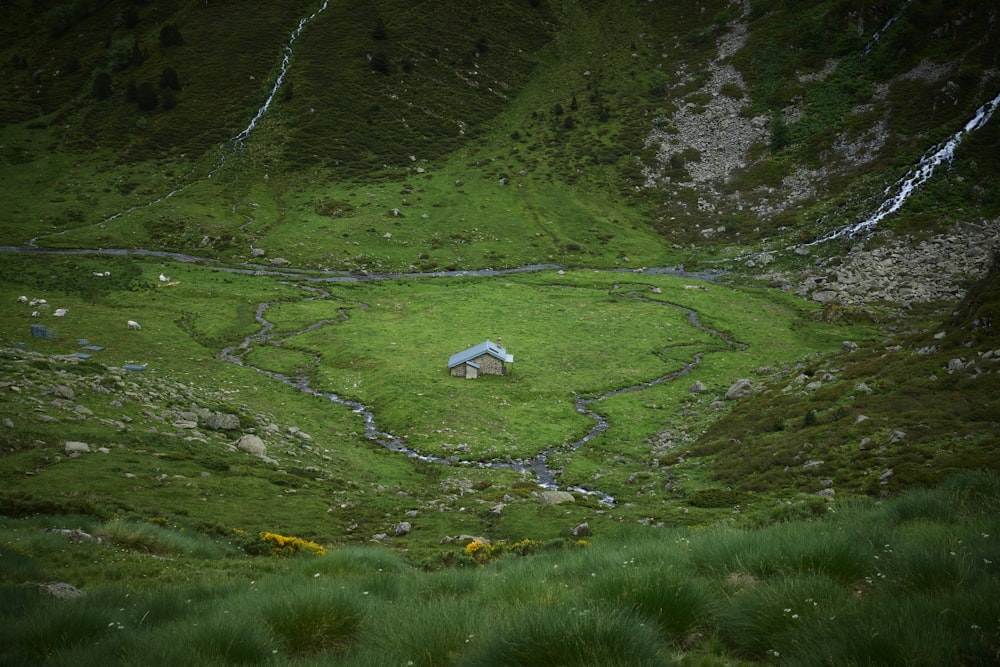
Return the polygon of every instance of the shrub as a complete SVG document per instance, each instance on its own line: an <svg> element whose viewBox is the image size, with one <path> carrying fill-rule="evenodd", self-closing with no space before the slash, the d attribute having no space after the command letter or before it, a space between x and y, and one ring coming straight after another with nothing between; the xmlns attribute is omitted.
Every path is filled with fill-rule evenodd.
<svg viewBox="0 0 1000 667"><path fill-rule="evenodd" d="M495 560L507 554L527 555L536 552L541 545L541 543L528 538L512 543L501 541L490 543L473 540L466 545L465 550L474 562L481 564Z"/></svg>
<svg viewBox="0 0 1000 667"><path fill-rule="evenodd" d="M133 56L133 50L138 48L137 43L134 39L120 39L111 44L105 56L105 61L112 72L119 72L125 70L132 64Z"/></svg>
<svg viewBox="0 0 1000 667"><path fill-rule="evenodd" d="M742 87L735 83L731 82L725 82L720 89L720 93L728 97L739 100L743 98L744 94Z"/></svg>
<svg viewBox="0 0 1000 667"><path fill-rule="evenodd" d="M788 146L792 143L792 134L789 126L779 112L773 116L771 123L770 140L770 146L771 150L776 152L781 150Z"/></svg>
<svg viewBox="0 0 1000 667"><path fill-rule="evenodd" d="M274 555L283 556L293 556L301 552L309 552L315 555L320 556L324 555L325 551L324 547L314 542L305 540L297 537L291 537L265 531L260 533L259 536L262 541L270 544Z"/></svg>
<svg viewBox="0 0 1000 667"><path fill-rule="evenodd" d="M391 62L388 56L382 51L377 51L371 56L370 65L373 72L384 75L389 75L392 70Z"/></svg>
<svg viewBox="0 0 1000 667"><path fill-rule="evenodd" d="M173 24L167 24L162 27L159 36L159 43L162 49L180 45L183 43L182 35L178 27Z"/></svg>

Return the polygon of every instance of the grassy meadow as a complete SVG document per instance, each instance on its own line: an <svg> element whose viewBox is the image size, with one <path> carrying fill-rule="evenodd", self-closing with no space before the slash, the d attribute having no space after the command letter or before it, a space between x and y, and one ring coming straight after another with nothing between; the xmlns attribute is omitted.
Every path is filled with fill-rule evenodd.
<svg viewBox="0 0 1000 667"><path fill-rule="evenodd" d="M1000 662L997 556L1000 272L973 283L963 303L824 305L792 293L795 281L835 271L847 240L792 253L789 246L866 217L884 190L995 93L1000 54L994 10L975 0L892 2L505 0L493 3L365 1L11 0L0 5L0 246L0 319L0 665L864 665L988 665ZM885 235L922 238L1000 214L1000 126L995 119L966 139L955 159L880 228ZM680 111L704 125L753 123L770 133L715 182L693 183L691 165L709 160L674 123ZM489 338L515 356L508 376L450 377L447 358ZM523 464L543 462L564 495L550 493ZM866 55L871 33L892 19L894 28ZM737 380L750 380L749 396L725 397ZM719 101L741 101L738 117L721 114Z"/></svg>
<svg viewBox="0 0 1000 667"><path fill-rule="evenodd" d="M3 412L17 426L8 471L46 469L46 475L13 478L7 492L72 505L77 494L130 513L189 516L217 527L263 530L291 524L304 536L334 542L388 531L409 509L435 507L444 513L408 540L418 559L437 558L435 544L452 521L471 534L495 533L509 539L558 535L570 519L536 505L533 476L477 464L532 459L546 451L563 476L558 483L598 490L621 501L611 514L632 517L661 515L677 521L675 504L688 490L648 496L631 483L659 455L633 444L648 441L674 420L684 421L693 434L732 404L721 400L735 379L760 377L761 369L789 367L817 353L835 351L843 340L871 336L870 327L826 323L814 317L817 308L775 292L675 276L601 270L543 271L478 278L463 276L339 282L228 272L208 266L146 258L13 255L6 266L4 340L40 357L33 365L41 376L57 369L75 379L96 378L73 400L92 414L72 412L75 404L55 401L46 410L40 378L35 417L24 399L8 403ZM509 375L471 382L448 375L447 357L487 338L501 338L515 359ZM455 466L425 463L388 450L367 438L363 418L322 396L306 395L268 374L304 379L310 390L361 403L373 413L376 425L419 453L454 460ZM130 463L112 465L118 483L87 491L89 478L106 474L109 465L98 457L64 460L56 454L62 441L97 438ZM194 405L239 414L242 428L231 435L169 428ZM242 432L261 434L270 446L271 465L226 449ZM465 493L478 494L477 506L515 500L507 515L462 517ZM571 447L597 424L574 408L580 398L608 420L608 429L578 448ZM133 396L107 368L143 364ZM266 492L253 514L244 514L259 492L269 488L283 498L295 492L295 501L268 509ZM310 442L293 444L269 424L293 426L310 434ZM38 339L28 335L32 323L53 327L58 339ZM38 318L16 297L47 298ZM7 367L12 379L25 361L12 351ZM592 501L585 501L567 515L584 521ZM372 507L360 502L366 488L383 497ZM243 366L218 358L223 349L233 349ZM167 478L143 489L133 478ZM331 510L317 526L312 518L343 504L349 511ZM256 318L259 303L268 326L265 334ZM84 344L102 348L83 360ZM144 327L137 332L124 325L131 318ZM702 395L689 391L696 381L705 385ZM68 308L66 317L53 317L54 308ZM231 504L242 495L248 506Z"/></svg>

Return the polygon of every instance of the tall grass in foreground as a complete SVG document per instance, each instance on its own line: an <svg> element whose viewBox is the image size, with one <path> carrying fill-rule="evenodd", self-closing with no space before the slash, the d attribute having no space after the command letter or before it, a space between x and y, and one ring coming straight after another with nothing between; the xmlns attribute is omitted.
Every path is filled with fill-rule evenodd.
<svg viewBox="0 0 1000 667"><path fill-rule="evenodd" d="M57 577L25 551L8 547L0 564L0 664L75 665L385 665L661 665L679 661L685 664L896 665L985 665L1000 662L1000 582L995 545L1000 536L1000 518L994 511L1000 490L993 474L966 474L941 487L880 504L845 502L815 521L784 523L759 529L630 529L590 544L574 543L524 556L512 553L493 562L426 573L407 564L399 554L380 548L344 547L320 556L241 559L247 567L204 585L192 570L192 583L170 588L143 588L141 580L87 586L82 596L62 601L44 596L26 577L42 582ZM119 541L102 547L119 559L123 551ZM56 548L48 540L27 541L35 547ZM102 558L101 550L90 544L87 557Z"/></svg>

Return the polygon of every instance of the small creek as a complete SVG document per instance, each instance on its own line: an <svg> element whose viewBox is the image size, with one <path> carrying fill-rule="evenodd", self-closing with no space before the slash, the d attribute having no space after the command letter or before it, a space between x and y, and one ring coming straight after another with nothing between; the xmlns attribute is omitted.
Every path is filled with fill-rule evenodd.
<svg viewBox="0 0 1000 667"><path fill-rule="evenodd" d="M243 357L257 345L282 342L273 333L274 325L264 317L271 303L259 303L254 316L261 329L237 344L226 348L217 355L219 359L253 370L306 394L319 397L349 409L363 419L365 432L368 439L388 449L422 461L438 464L512 470L534 475L539 485L545 489L559 490L558 473L548 465L549 456L572 452L607 430L609 426L608 419L591 408L594 404L624 393L646 389L687 375L701 363L704 351L695 352L682 368L648 381L608 391L594 397L578 398L573 405L577 412L594 420L594 425L584 436L572 443L550 447L531 459L499 459L488 461L468 461L453 457L440 457L421 453L407 445L404 439L379 429L372 411L359 402L312 388L305 376L290 376L248 364ZM202 265L211 270L257 276L278 277L314 294L304 300L329 299L330 293L315 284L406 279L480 277L485 278L546 270L561 270L561 265L545 264L511 268L429 272L369 273L351 273L322 270L282 269L253 264L227 266L214 259L173 252L141 249L66 249L25 246L0 246L0 253L43 255L95 255L152 257ZM677 304L640 295L638 291L622 291L618 295L685 311L692 326L717 338L726 348L739 349L743 345L700 322L696 310ZM652 267L639 269L596 269L603 272L635 276L671 275L701 281L711 281L722 275L720 271L689 272L680 267ZM604 505L615 505L612 495L596 490L572 485L568 490L597 498ZM335 322L339 319L322 319L296 332L285 334L284 340ZM343 309L339 321L348 318Z"/></svg>
<svg viewBox="0 0 1000 667"><path fill-rule="evenodd" d="M281 344L272 333L275 326L264 317L271 304L266 302L258 305L255 316L262 329L237 344L226 348L218 355L220 359L260 372L270 378L284 383L303 393L325 399L349 409L363 419L366 438L390 450L422 461L438 464L512 470L534 475L540 487L550 490L559 490L558 473L550 467L548 461L553 454L573 452L609 428L609 419L591 409L594 404L614 396L655 386L676 379L689 373L700 364L704 351L696 352L682 368L649 381L608 391L594 397L578 398L573 405L577 412L594 420L595 424L583 437L569 444L547 448L532 459L498 459L487 461L470 461L452 457L440 457L422 453L408 446L404 439L378 428L374 413L360 402L345 398L333 392L324 392L311 387L307 377L287 375L248 364L243 357L257 345L267 343ZM402 277L481 276L487 277L508 273L530 271L553 267L523 267L518 269L469 271L423 274L384 274L349 277L355 280L382 280ZM691 325L719 339L728 348L740 348L741 344L699 322L697 311L685 306L641 296L635 291L622 293L631 298L685 311ZM714 275L685 273L682 269L665 267L641 270L648 275L669 274L709 281ZM572 485L568 490L597 498L603 505L615 505L615 497L601 491ZM342 309L340 318L320 320L301 330L283 335L286 340L328 324L347 319L346 313ZM321 288L298 285L314 292L307 300L326 299L331 294ZM313 276L307 280L342 280L344 276L324 278Z"/></svg>

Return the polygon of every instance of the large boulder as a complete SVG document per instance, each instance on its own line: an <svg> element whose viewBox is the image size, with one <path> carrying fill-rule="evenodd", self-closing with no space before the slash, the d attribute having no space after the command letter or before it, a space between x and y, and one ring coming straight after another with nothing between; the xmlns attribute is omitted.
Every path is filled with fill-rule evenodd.
<svg viewBox="0 0 1000 667"><path fill-rule="evenodd" d="M74 456L92 451L87 443L76 441L66 441L64 446L65 448L65 453L70 456Z"/></svg>
<svg viewBox="0 0 1000 667"><path fill-rule="evenodd" d="M52 597L65 600L77 598L83 595L82 591L67 583L63 582L53 582L38 583L38 586L43 592Z"/></svg>
<svg viewBox="0 0 1000 667"><path fill-rule="evenodd" d="M70 400L75 400L75 392L70 387L63 385L57 385L51 389L51 394L59 398Z"/></svg>
<svg viewBox="0 0 1000 667"><path fill-rule="evenodd" d="M726 399L733 400L749 396L753 391L753 386L751 381L747 379L739 379L731 385L726 394Z"/></svg>
<svg viewBox="0 0 1000 667"><path fill-rule="evenodd" d="M240 422L238 416L226 413L212 413L205 418L205 425L212 430L238 430L240 427Z"/></svg>
<svg viewBox="0 0 1000 667"><path fill-rule="evenodd" d="M267 453L266 445L260 437L252 434L245 434L236 441L235 446L239 449L245 451L253 456L266 457Z"/></svg>
<svg viewBox="0 0 1000 667"><path fill-rule="evenodd" d="M541 493L540 496L541 501L546 504L561 504L571 502L575 502L575 498L572 493L564 491L557 491L549 490Z"/></svg>

